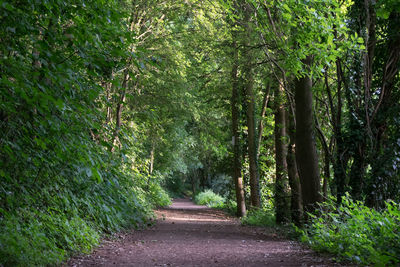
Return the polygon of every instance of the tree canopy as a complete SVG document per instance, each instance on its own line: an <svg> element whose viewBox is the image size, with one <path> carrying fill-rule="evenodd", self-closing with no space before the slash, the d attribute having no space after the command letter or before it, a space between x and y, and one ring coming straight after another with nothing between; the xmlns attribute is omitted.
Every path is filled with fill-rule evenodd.
<svg viewBox="0 0 400 267"><path fill-rule="evenodd" d="M210 1L188 0L141 0L45 1L1 1L0 11L0 264L57 264L76 252L88 252L98 242L101 235L130 227L141 227L152 223L152 208L170 204L170 197L194 196L208 188L224 198L223 206L241 216L261 213L270 214L277 224L313 222L322 202L331 199L330 209L357 203L392 218L387 208L399 210L400 194L400 27L400 3L394 0L376 1L330 1L220 0ZM387 264L400 262L398 245L385 255Z"/></svg>

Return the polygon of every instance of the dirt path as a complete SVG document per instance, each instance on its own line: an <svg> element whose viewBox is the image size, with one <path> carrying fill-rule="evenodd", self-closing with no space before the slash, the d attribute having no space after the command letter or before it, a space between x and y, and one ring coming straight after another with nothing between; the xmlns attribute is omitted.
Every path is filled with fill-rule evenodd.
<svg viewBox="0 0 400 267"><path fill-rule="evenodd" d="M236 218L229 217L222 212L210 209L204 206L198 206L185 199L177 199L169 208L157 210L158 223L153 227L142 231L134 231L120 236L119 240L106 241L90 255L68 261L68 266L331 266L335 265L332 261L319 257L315 253L301 248L297 243L285 240L278 237L268 229L241 226Z"/></svg>

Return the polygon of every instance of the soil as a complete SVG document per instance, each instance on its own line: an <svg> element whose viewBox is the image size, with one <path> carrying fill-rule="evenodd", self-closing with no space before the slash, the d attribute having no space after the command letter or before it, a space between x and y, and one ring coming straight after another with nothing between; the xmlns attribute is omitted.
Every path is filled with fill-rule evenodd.
<svg viewBox="0 0 400 267"><path fill-rule="evenodd" d="M156 210L157 222L154 226L145 230L135 230L119 235L117 239L103 240L102 244L90 255L73 258L68 262L66 266L338 266L338 264L307 249L295 242L287 240L277 235L273 229L245 226L241 226L238 219L227 215L224 212L193 204L189 199L177 199L167 208Z"/></svg>

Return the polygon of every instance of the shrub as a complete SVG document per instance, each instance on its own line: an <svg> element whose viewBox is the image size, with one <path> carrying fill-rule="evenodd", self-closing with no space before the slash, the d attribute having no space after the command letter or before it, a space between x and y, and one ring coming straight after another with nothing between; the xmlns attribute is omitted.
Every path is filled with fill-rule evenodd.
<svg viewBox="0 0 400 267"><path fill-rule="evenodd" d="M258 209L252 209L254 210L249 210L247 214L242 218L241 219L241 223L245 225L264 226L274 226L275 224L275 218L273 212L268 210Z"/></svg>
<svg viewBox="0 0 400 267"><path fill-rule="evenodd" d="M211 187L214 193L221 195L219 196L227 197L232 188L232 177L228 175L224 174L219 174L212 178Z"/></svg>
<svg viewBox="0 0 400 267"><path fill-rule="evenodd" d="M56 242L53 238L46 236L43 230L43 224L38 220L31 218L29 223L23 224L16 216L12 216L2 220L0 226L0 265L3 264L6 266L23 266L24 264L36 266L44 263L54 265L59 263L65 258L65 251L62 249L57 247Z"/></svg>
<svg viewBox="0 0 400 267"><path fill-rule="evenodd" d="M198 194L195 198L195 203L199 204L200 205L207 205L208 207L215 208L224 208L225 199L219 195L210 190L205 190L205 191Z"/></svg>
<svg viewBox="0 0 400 267"><path fill-rule="evenodd" d="M169 205L172 203L170 198L168 194L158 183L150 183L148 189L149 189L147 193L148 194L148 198L154 203L154 206L159 207L164 207Z"/></svg>
<svg viewBox="0 0 400 267"><path fill-rule="evenodd" d="M342 205L336 210L333 200L320 206L319 216L309 215L313 218L311 224L303 231L302 240L308 243L314 250L329 252L338 255L340 259L349 260L359 264L385 266L392 265L396 265L400 263L400 209L399 205L393 202L386 202L386 210L378 211L367 207L362 203L351 200L349 196L343 198Z"/></svg>

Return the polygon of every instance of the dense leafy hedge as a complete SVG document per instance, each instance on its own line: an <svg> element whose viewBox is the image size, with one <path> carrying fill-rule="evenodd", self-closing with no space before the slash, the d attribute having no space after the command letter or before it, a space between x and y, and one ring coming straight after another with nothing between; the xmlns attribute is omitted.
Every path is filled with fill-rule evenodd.
<svg viewBox="0 0 400 267"><path fill-rule="evenodd" d="M107 102L103 98L105 82L113 82L115 87L120 88L120 83L111 80L110 72L124 65L131 55L127 51L134 39L125 26L127 15L123 13L123 2L98 0L90 1L2 1L0 9L1 24L0 43L0 222L0 265L12 266L43 265L56 265L70 255L79 252L89 252L98 242L102 234L116 231L126 227L142 227L151 221L151 207L168 203L169 199L159 185L159 179L145 175L145 165L134 165L126 155L134 156L134 149L138 144L133 142L132 132L124 128L119 131L121 145L111 150L116 133L113 125L105 123Z"/></svg>
<svg viewBox="0 0 400 267"><path fill-rule="evenodd" d="M24 194L12 195L7 197L8 203L14 203L14 209L1 209L2 217L0 221L0 263L7 265L42 265L59 263L69 255L79 252L87 253L97 244L102 233L110 233L128 227L143 227L152 221L151 207L169 204L169 198L159 186L157 181L151 183L147 191L137 186L137 181L131 177L121 172L118 177L114 176L108 177L104 172L103 181L98 183L88 179L83 179L78 183L59 185L63 177L57 177L56 182L39 190L30 189ZM31 203L20 204L27 198Z"/></svg>
<svg viewBox="0 0 400 267"><path fill-rule="evenodd" d="M313 216L312 222L303 233L302 240L308 243L314 250L329 252L338 255L340 259L348 260L365 265L390 266L397 266L400 262L400 205L393 202L386 202L386 209L379 211L367 207L361 202L351 200L348 196L343 198L342 205L336 209L333 201L323 204L320 208L320 212L319 216Z"/></svg>

